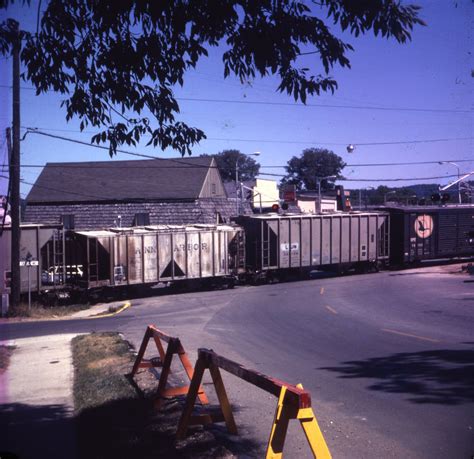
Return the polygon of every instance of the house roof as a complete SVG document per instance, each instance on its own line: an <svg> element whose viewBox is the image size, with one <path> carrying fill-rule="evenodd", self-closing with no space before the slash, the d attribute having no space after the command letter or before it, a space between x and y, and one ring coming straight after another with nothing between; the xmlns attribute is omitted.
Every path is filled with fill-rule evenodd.
<svg viewBox="0 0 474 459"><path fill-rule="evenodd" d="M47 163L29 193L27 199L28 203L122 201L170 200L181 199L198 199L210 166L216 166L212 157L194 157L192 158L162 159L119 161L52 163Z"/></svg>

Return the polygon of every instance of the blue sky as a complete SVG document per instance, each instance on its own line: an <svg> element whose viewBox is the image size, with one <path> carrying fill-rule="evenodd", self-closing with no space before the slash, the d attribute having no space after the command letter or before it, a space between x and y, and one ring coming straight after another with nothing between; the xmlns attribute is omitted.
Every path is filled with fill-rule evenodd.
<svg viewBox="0 0 474 459"><path fill-rule="evenodd" d="M432 164L401 166L356 167L361 164L460 160L461 173L474 170L473 138L474 80L470 72L474 69L473 54L474 5L471 0L417 0L410 2L422 6L421 15L428 26L415 28L412 41L404 45L369 34L356 39L335 29L339 36L354 46L355 51L350 54L352 69L334 69L331 73L340 84L336 94L310 98L307 106L297 105L291 97L276 92L277 78L256 79L252 84L242 86L236 78L223 79L223 67L218 49L210 51L210 56L188 73L184 88L175 89L181 104L181 119L204 130L209 138L193 149L193 155L216 153L225 149L238 149L244 153L260 152L261 173L284 174L283 167L292 156L300 154L304 148L319 147L331 149L350 164L342 173L352 181L343 183L348 188L368 187L383 184L391 186L438 182L444 184L451 180L448 175L457 174L456 168L448 164ZM79 121L65 122L65 112L58 106L63 96L51 93L37 97L28 83L23 81L21 95L21 126L41 129L52 134L89 142L95 131L79 132ZM25 165L43 165L47 162L110 160L107 151L40 136L29 134L21 144L21 162ZM4 164L6 156L5 127L11 124L11 59L0 59L0 161ZM24 29L35 29L37 2L31 1L31 8L22 8L16 3L5 15L17 18ZM41 169L26 166L22 171L21 196L25 197ZM123 149L163 157L178 157L178 152L154 150L143 142L138 149ZM316 55L301 57L301 64L319 73L321 69ZM7 180L0 177L0 194L5 192ZM405 179L442 176L439 180L407 180ZM346 153L347 144L354 144L356 148L352 154ZM128 155L118 154L114 160L133 159ZM403 178L397 182L374 180ZM279 178L262 175L263 178Z"/></svg>

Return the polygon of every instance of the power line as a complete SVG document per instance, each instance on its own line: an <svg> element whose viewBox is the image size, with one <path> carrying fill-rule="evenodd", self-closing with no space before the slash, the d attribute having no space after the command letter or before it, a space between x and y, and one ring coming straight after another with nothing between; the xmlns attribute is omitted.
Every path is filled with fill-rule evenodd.
<svg viewBox="0 0 474 459"><path fill-rule="evenodd" d="M434 164L438 164L441 162L474 162L474 159L451 159L447 160L443 159L442 160L432 161L425 161L405 162L383 163L376 163L354 164L346 164L345 168L346 167L362 167L383 166L392 166L419 165Z"/></svg>
<svg viewBox="0 0 474 459"><path fill-rule="evenodd" d="M358 182L356 181L367 182L387 182L410 181L419 181L430 180L450 178L458 178L458 174L454 175L437 176L425 177L417 177L401 178L397 178L369 179L371 178L363 179L340 179L343 181Z"/></svg>
<svg viewBox="0 0 474 459"><path fill-rule="evenodd" d="M97 145L74 139L42 132L38 130L30 128L26 128L27 130L22 140L24 140L27 134L36 134L54 138L91 147L102 149L109 151L108 147ZM179 160L171 158L162 158L150 155L135 153L119 149L114 151L121 153L144 158L159 160L163 160L177 163L181 165L188 165L197 168L209 168L210 166L194 164L195 163L189 163L180 159Z"/></svg>
<svg viewBox="0 0 474 459"><path fill-rule="evenodd" d="M187 98L175 98L180 101L204 102L213 103L228 103L239 104L280 106L303 107L332 108L368 110L389 111L429 112L436 113L472 113L472 110L446 109L413 108L403 107L379 107L356 105L319 104L310 104L312 103L304 104L298 103L276 102L254 101L245 101L222 99Z"/></svg>
<svg viewBox="0 0 474 459"><path fill-rule="evenodd" d="M455 109L420 108L418 107L386 107L378 106L356 105L322 104L306 103L308 104L283 102L259 101L243 100L221 99L182 97L176 97L175 100L182 101L212 103L224 103L246 105L256 105L302 107L327 108L343 109L364 110L393 111L422 112L439 113L473 113L473 110ZM36 91L36 88L24 86L21 89ZM11 85L0 85L0 88L5 88L10 89ZM54 92L56 91L49 90L45 92Z"/></svg>
<svg viewBox="0 0 474 459"><path fill-rule="evenodd" d="M409 181L418 181L439 179L452 178L456 178L459 176L456 174L454 175L433 176L429 177L413 177L391 178L353 178L355 179L347 178L340 178L336 181L357 182L386 182ZM263 173L259 175L262 175L278 177L285 177L284 174ZM465 173L461 173L462 176Z"/></svg>
<svg viewBox="0 0 474 459"><path fill-rule="evenodd" d="M441 162L474 162L474 160L460 159L441 159L443 160L431 161L405 162L391 163L377 163L355 164L346 164L346 167L369 167L376 166L380 167L387 166L408 166L415 165L438 164ZM78 169L84 168L91 169L109 169L111 165L102 165L90 163L86 165L81 165L81 163L50 163L47 167L54 167ZM177 165L176 166L160 165L159 166L147 165L147 168L158 169L174 169L182 167ZM21 168L44 168L46 164L22 164ZM127 169L142 168L144 166L135 166L128 164L126 166L114 165L114 167L118 169L123 168ZM280 165L272 166L260 165L260 169L267 168L271 169L284 168L289 167ZM164 158L156 158L168 161L179 161L179 164L183 164L181 160L168 159ZM196 165L189 163L184 163L192 167L198 167L200 168L208 166ZM5 173L8 169L4 166L1 171ZM261 173L258 175L268 175L270 174Z"/></svg>
<svg viewBox="0 0 474 459"><path fill-rule="evenodd" d="M338 143L315 141L276 140L274 139L253 139L231 138L206 137L206 140L219 141L247 142L258 143L278 143L283 144L318 145L347 146L347 143ZM474 137L460 137L458 138L421 139L416 140L396 141L372 142L354 143L355 146L366 146L389 145L415 144L422 143L432 143L456 141L474 140ZM43 131L74 132L79 132L86 133L86 131L82 131L39 127L32 128L28 127L21 127L29 132L35 132L39 133ZM108 147L98 146L85 142L73 139L68 139L75 142L82 142L90 146L94 146L108 150ZM128 154L140 155L139 154L128 152L121 150L116 151ZM56 136L55 138L66 140L66 137ZM52 134L43 133L43 135L47 135L54 137ZM157 158L153 156L149 156L141 155L145 157L154 158ZM88 133L97 134L97 132L87 131Z"/></svg>
<svg viewBox="0 0 474 459"><path fill-rule="evenodd" d="M82 141L52 134L43 132L38 130L34 128L27 128L26 127L27 131L21 140L24 140L27 134L36 134L57 139L79 144L91 147L105 150L110 151L109 147L105 147L100 145L97 145ZM162 159L154 156L130 152L123 150L117 149L116 152L118 152L134 156L140 157L144 157L150 159Z"/></svg>
<svg viewBox="0 0 474 459"><path fill-rule="evenodd" d="M447 175L443 176L421 177L409 178L405 178L361 179L337 179L343 181L372 181L376 182L395 181L416 181L438 179L457 177L457 175ZM27 133L33 133L72 142L81 144L97 148L109 150L108 148L64 137L46 133L35 130L28 130ZM181 160L160 158L152 156L129 152L121 150L116 150L119 152L131 155L160 160L164 160L176 162L180 164L187 164L194 167L204 167L209 168L210 166L191 164L193 163L187 163ZM263 175L280 177L284 177L284 174L278 174L262 173L258 175ZM68 167L81 167L72 165ZM464 162L469 160L460 160ZM423 164L428 162L419 162ZM32 166L36 168L36 165Z"/></svg>
<svg viewBox="0 0 474 459"><path fill-rule="evenodd" d="M86 193L74 192L69 190L59 189L57 188L40 185L21 179L21 183L39 188L57 192L61 193L65 193L75 195L80 197L91 198L102 200L103 200L103 196L84 194Z"/></svg>
<svg viewBox="0 0 474 459"><path fill-rule="evenodd" d="M347 146L347 143L334 143L315 141L304 141L284 140L262 139L253 139L231 138L219 138L207 137L206 140L225 141L243 142L264 143L298 144L305 145L320 145L343 146ZM352 144L356 146L366 146L389 145L414 144L421 143L431 143L455 141L474 140L474 137L463 137L461 138L451 138L429 139L418 140L398 141L376 142L354 143Z"/></svg>
<svg viewBox="0 0 474 459"><path fill-rule="evenodd" d="M410 178L381 179L338 179L338 181L353 182L359 181L362 182L383 182L388 181L392 182L401 181L416 181L429 180L443 178L448 178L457 177L457 175L451 175L449 176L426 177ZM40 185L21 179L21 183L52 191L71 194L83 198L103 200L103 196L92 195L78 192L51 187ZM265 175L277 175L275 174L262 174Z"/></svg>

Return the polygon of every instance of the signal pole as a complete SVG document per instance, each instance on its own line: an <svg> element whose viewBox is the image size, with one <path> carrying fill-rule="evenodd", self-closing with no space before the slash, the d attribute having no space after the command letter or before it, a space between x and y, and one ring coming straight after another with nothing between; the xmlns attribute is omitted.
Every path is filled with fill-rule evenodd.
<svg viewBox="0 0 474 459"><path fill-rule="evenodd" d="M20 272L20 167L20 57L21 41L18 23L16 23L14 32L12 53L13 61L13 105L12 109L13 115L13 130L12 152L10 160L11 205L11 294L10 303L13 309L19 308L20 298L21 283Z"/></svg>

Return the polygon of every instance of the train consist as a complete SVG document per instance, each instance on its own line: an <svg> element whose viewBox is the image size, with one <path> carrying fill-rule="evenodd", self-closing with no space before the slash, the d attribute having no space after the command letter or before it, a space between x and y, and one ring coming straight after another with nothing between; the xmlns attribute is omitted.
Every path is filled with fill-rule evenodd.
<svg viewBox="0 0 474 459"><path fill-rule="evenodd" d="M22 292L30 291L55 297L66 296L65 292L88 292L175 283L196 282L201 284L233 286L235 280L258 282L280 279L296 273L309 273L319 270L352 271L371 271L382 267L410 265L422 261L451 258L474 257L474 206L456 206L396 207L364 212L338 212L323 214L265 214L239 217L233 225L150 226L126 228L113 228L97 231L64 231L60 225L23 225L21 236L21 258L23 262L21 288ZM1 258L0 269L4 271L2 291L8 290L9 255ZM9 254L9 231L7 226L0 240L2 253Z"/></svg>

